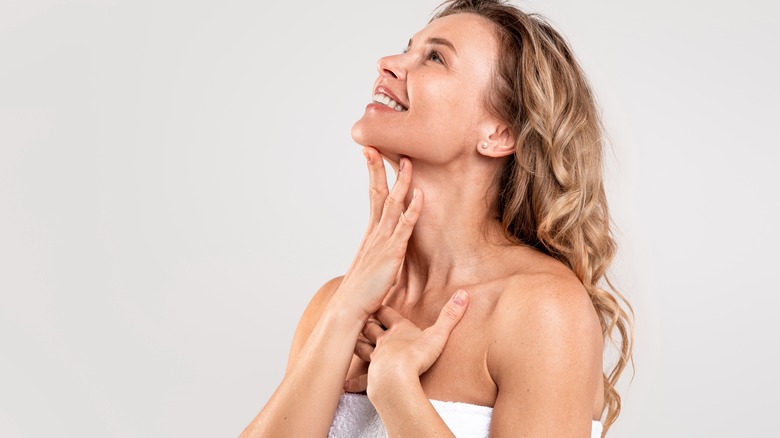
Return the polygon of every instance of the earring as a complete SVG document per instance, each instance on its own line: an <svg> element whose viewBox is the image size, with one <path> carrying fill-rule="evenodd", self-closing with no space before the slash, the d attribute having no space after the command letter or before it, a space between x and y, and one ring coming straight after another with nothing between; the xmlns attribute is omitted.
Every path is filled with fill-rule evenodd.
<svg viewBox="0 0 780 438"><path fill-rule="evenodd" d="M481 146L482 149L487 149L488 147L488 143L486 142L482 142L480 146Z"/></svg>

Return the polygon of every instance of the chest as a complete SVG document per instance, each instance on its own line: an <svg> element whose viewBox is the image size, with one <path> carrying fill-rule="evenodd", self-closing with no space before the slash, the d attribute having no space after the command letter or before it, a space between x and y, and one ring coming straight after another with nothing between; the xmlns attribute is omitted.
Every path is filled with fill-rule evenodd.
<svg viewBox="0 0 780 438"><path fill-rule="evenodd" d="M497 394L497 388L490 375L487 365L487 357L492 336L489 314L490 308L489 303L479 303L472 300L466 314L452 332L442 353L432 367L420 377L421 385L430 399L461 402L484 406L494 406ZM422 322L420 326L431 326L435 319Z"/></svg>
<svg viewBox="0 0 780 438"><path fill-rule="evenodd" d="M478 295L472 292L469 306L464 316L451 333L442 353L430 369L420 376L420 382L429 399L461 402L484 406L494 406L498 389L490 376L486 361L492 336L490 317L495 302L486 294ZM424 329L433 325L447 300L446 295L443 299L414 306L405 306L401 303L388 300L385 304L393 308L420 328ZM353 360L351 375L360 373L359 367L365 369L366 364Z"/></svg>

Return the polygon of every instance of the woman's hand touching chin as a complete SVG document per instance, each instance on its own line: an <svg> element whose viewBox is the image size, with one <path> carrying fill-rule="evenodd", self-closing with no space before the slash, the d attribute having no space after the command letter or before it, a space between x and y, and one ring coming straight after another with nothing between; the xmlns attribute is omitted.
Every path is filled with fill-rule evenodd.
<svg viewBox="0 0 780 438"><path fill-rule="evenodd" d="M356 316L363 322L377 310L396 279L405 255L408 242L423 206L423 192L418 189L413 189L411 202L405 208L405 201L411 185L412 163L406 158L402 158L399 163L399 170L396 181L392 189L388 189L383 159L377 150L367 146L364 151L370 173L370 215L368 228L357 254L331 301L331 305L341 310L343 315Z"/></svg>
<svg viewBox="0 0 780 438"><path fill-rule="evenodd" d="M430 368L441 354L452 331L462 318L468 305L469 295L462 290L454 294L441 311L435 323L426 329L421 329L390 307L381 306L366 323L356 345L355 352L363 360L370 363L367 374L345 381L345 390L349 392L359 392L366 391L372 402L376 403L378 398L396 391L402 392L411 384L419 384L419 376Z"/></svg>

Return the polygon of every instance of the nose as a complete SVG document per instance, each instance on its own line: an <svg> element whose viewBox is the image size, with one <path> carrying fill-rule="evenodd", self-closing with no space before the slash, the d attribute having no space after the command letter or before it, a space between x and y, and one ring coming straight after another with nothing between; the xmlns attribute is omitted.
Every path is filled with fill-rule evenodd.
<svg viewBox="0 0 780 438"><path fill-rule="evenodd" d="M405 79L406 74L406 70L402 62L402 54L387 56L380 58L377 64L377 70L381 76L396 79Z"/></svg>

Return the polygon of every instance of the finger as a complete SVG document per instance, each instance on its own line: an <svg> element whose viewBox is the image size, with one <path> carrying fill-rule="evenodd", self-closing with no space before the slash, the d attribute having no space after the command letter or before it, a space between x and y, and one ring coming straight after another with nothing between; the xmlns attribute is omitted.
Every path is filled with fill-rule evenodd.
<svg viewBox="0 0 780 438"><path fill-rule="evenodd" d="M393 280L392 286L396 286L401 279L403 273L404 267L403 259L401 263L399 263L398 269Z"/></svg>
<svg viewBox="0 0 780 438"><path fill-rule="evenodd" d="M396 238L398 242L408 242L418 219L424 202L424 198L422 190L415 188L413 191L412 199L406 211L401 214L397 226L393 233L392 238Z"/></svg>
<svg viewBox="0 0 780 438"><path fill-rule="evenodd" d="M368 341L374 345L376 345L377 340L384 332L384 328L377 321L369 319L366 323L363 328L362 333Z"/></svg>
<svg viewBox="0 0 780 438"><path fill-rule="evenodd" d="M387 306L382 305L374 314L378 321L383 325L389 329L396 324L407 319L402 316L402 315L393 309Z"/></svg>
<svg viewBox="0 0 780 438"><path fill-rule="evenodd" d="M357 393L366 391L367 387L367 374L364 374L357 377L346 380L344 384L344 391L347 392Z"/></svg>
<svg viewBox="0 0 780 438"><path fill-rule="evenodd" d="M374 350L374 346L367 341L361 340L363 339L359 339L356 343L354 352L359 358L365 362L371 362L371 355Z"/></svg>
<svg viewBox="0 0 780 438"><path fill-rule="evenodd" d="M384 162L381 156L377 150L371 147L365 147L363 151L367 161L367 165L369 173L369 188L370 210L370 224L374 224L378 223L382 215L383 206L389 192Z"/></svg>
<svg viewBox="0 0 780 438"><path fill-rule="evenodd" d="M445 305L441 311L439 316L433 326L425 330L444 345L451 332L461 319L465 312L469 301L469 297L467 291L459 290L452 297Z"/></svg>
<svg viewBox="0 0 780 438"><path fill-rule="evenodd" d="M402 212L403 212L405 199L411 183L412 173L412 166L411 161L407 158L401 158L400 160L398 176L394 185L387 196L384 201L382 213L380 220L380 226L391 232L395 227Z"/></svg>

